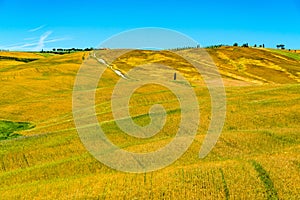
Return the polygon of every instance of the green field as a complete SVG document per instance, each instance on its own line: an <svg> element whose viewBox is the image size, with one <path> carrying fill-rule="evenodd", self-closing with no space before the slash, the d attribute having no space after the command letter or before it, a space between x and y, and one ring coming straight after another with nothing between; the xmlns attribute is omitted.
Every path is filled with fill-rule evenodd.
<svg viewBox="0 0 300 200"><path fill-rule="evenodd" d="M4 121L0 121L0 140L4 140L18 137L22 135L15 133L18 131L20 131L30 129L34 127L29 123L23 122L18 122Z"/></svg>
<svg viewBox="0 0 300 200"><path fill-rule="evenodd" d="M169 65L181 73L191 84L197 96L200 108L200 126L194 141L182 157L166 168L153 172L136 174L120 172L110 168L99 162L86 150L77 133L72 114L72 93L75 77L83 61L89 61L100 67L106 67L96 62L89 52L84 52L61 55L44 55L33 53L0 53L0 94L1 98L0 105L0 153L0 199L300 199L300 67L299 54L289 54L280 51L237 47L222 47L215 49L206 49L219 69L225 85L227 103L226 120L222 133L214 149L203 159L199 159L199 152L211 119L211 108L210 95L201 77L195 73L190 64L176 56L172 52L162 51L147 51L137 50L122 56L112 64L112 68L125 73L132 68L149 62ZM175 135L180 121L180 105L174 94L164 87L156 85L147 85L135 91L130 100L130 113L136 123L143 126L150 122L148 111L153 104L162 104L168 113L164 128L155 136L145 139L138 139L125 134L117 126L111 111L111 95L115 84L121 78L108 67L103 74L97 88L95 108L98 119L107 136L113 143L126 150L134 152L150 152L158 149L169 143ZM97 56L108 61L121 50L104 50L95 52ZM178 52L193 58L198 49L188 49ZM2 135L13 135L17 139L3 138ZM30 62L23 62L25 58L31 58ZM6 57L23 58L14 60Z"/></svg>
<svg viewBox="0 0 300 200"><path fill-rule="evenodd" d="M280 54L285 56L296 60L300 60L300 54L298 53L287 51L272 49L270 49L270 51L275 53Z"/></svg>

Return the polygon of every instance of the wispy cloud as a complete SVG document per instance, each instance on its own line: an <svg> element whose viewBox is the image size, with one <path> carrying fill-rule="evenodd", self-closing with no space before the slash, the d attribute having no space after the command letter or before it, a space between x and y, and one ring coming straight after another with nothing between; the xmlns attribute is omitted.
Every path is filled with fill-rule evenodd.
<svg viewBox="0 0 300 200"><path fill-rule="evenodd" d="M35 40L39 37L31 37L27 38L24 38L25 41L34 40Z"/></svg>
<svg viewBox="0 0 300 200"><path fill-rule="evenodd" d="M35 32L45 27L45 25L41 25L41 26L28 30L28 32Z"/></svg>
<svg viewBox="0 0 300 200"><path fill-rule="evenodd" d="M52 31L48 31L46 32L40 36L39 40L36 40L31 42L23 43L19 43L8 45L1 47L0 48L1 49L19 50L23 50L38 51L42 50L45 46L45 44L57 42L62 41L69 40L71 39L66 37L58 38L47 39L52 33Z"/></svg>
<svg viewBox="0 0 300 200"><path fill-rule="evenodd" d="M42 35L40 37L38 44L35 48L35 50L40 50L44 48L44 45L45 41L49 36L50 35L52 34L52 31L48 31L46 32Z"/></svg>

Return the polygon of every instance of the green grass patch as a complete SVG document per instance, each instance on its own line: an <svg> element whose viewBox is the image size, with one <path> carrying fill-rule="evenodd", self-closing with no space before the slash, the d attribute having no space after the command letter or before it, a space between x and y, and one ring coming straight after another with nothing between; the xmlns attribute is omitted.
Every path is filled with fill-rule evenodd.
<svg viewBox="0 0 300 200"><path fill-rule="evenodd" d="M263 183L265 187L267 194L267 199L270 200L279 200L278 195L273 183L267 171L257 162L253 160L252 159L252 164L257 172L260 179Z"/></svg>
<svg viewBox="0 0 300 200"><path fill-rule="evenodd" d="M293 59L300 61L300 54L287 51L282 50L270 49L271 52L279 54Z"/></svg>
<svg viewBox="0 0 300 200"><path fill-rule="evenodd" d="M15 138L22 135L16 133L16 132L29 129L34 128L34 125L30 124L32 123L24 122L16 122L1 120L0 123L0 140L3 140Z"/></svg>
<svg viewBox="0 0 300 200"><path fill-rule="evenodd" d="M225 178L224 174L222 169L219 169L222 177L222 181L225 195L226 199L227 200L231 199L230 198L230 194L229 191Z"/></svg>
<svg viewBox="0 0 300 200"><path fill-rule="evenodd" d="M38 55L44 56L46 58L51 57L56 55L52 53L35 53Z"/></svg>

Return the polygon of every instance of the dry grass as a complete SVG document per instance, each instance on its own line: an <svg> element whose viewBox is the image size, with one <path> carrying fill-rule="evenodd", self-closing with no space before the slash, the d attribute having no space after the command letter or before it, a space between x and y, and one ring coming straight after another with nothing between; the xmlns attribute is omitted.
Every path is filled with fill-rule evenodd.
<svg viewBox="0 0 300 200"><path fill-rule="evenodd" d="M38 53L22 52L0 52L0 56L5 57L23 58L26 58L33 59L31 58L40 59L45 57L43 56L42 55Z"/></svg>
<svg viewBox="0 0 300 200"><path fill-rule="evenodd" d="M126 72L133 67L149 62L159 62L172 66L182 73L194 85L201 111L201 124L194 142L183 156L171 165L161 170L144 174L131 174L115 171L98 162L86 151L77 134L72 116L72 90L76 74L82 62L83 53L76 53L68 55L44 57L29 63L15 63L5 70L0 71L0 110L0 119L30 122L37 126L33 129L21 132L25 137L0 142L0 187L1 199L179 199L267 199L276 194L279 199L298 199L300 195L300 170L300 131L300 104L298 79L299 75L299 61L272 52L256 49L226 47L218 49L209 49L208 51L220 69L226 84L227 102L227 116L223 132L213 151L204 159L199 159L198 154L210 121L210 98L207 88L200 84L201 78L195 76L194 70L181 59L168 52L135 51L122 57L113 63L114 67ZM173 138L180 119L179 112L169 112L165 128L154 137L142 140L130 137L120 131L113 120L110 105L110 100L113 87L119 77L108 68L99 83L96 95L96 108L97 116L108 136L115 144L134 152L148 152L162 147ZM149 123L149 117L145 114L155 102L164 105L167 110L179 110L179 105L174 95L164 87L149 85L138 89L130 99L131 113L136 123L143 125ZM99 51L97 54L109 61L118 50ZM186 50L182 53L194 54L196 50ZM163 74L170 71L162 69ZM265 172L267 179L261 177ZM256 168L252 162L258 163Z"/></svg>
<svg viewBox="0 0 300 200"><path fill-rule="evenodd" d="M218 49L208 49L209 54L211 55L216 64L219 68L221 73L231 78L254 83L255 84L260 84L267 83L276 84L280 83L283 84L298 83L300 82L299 73L298 75L300 61L291 57L283 56L276 51L270 51L263 49L244 48L232 47L223 47Z"/></svg>

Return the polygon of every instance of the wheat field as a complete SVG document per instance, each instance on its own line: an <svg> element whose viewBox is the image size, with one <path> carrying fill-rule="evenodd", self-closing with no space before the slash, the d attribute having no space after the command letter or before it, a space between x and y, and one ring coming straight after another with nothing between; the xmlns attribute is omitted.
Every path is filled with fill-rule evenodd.
<svg viewBox="0 0 300 200"><path fill-rule="evenodd" d="M269 49L230 47L222 47L215 49L206 49L218 68L225 86L227 103L225 124L220 137L215 147L203 160L198 155L211 119L211 105L209 92L201 76L197 74L190 64L176 54L187 55L193 58L199 49L186 49L179 52L139 50L132 51L121 56L112 62L114 55L122 53L122 50L105 50L95 51L96 55L112 63L112 69L120 70L124 75L132 68L148 63L158 63L170 66L183 75L191 84L196 94L200 109L200 125L193 143L183 156L167 167L157 171L137 174L121 172L110 168L96 160L85 148L77 133L72 112L72 93L76 75L82 63L88 60L97 63L90 52L84 52L61 55L46 55L39 53L9 52L0 52L0 119L16 122L27 122L35 126L31 129L18 131L22 136L12 139L0 140L0 199L300 199L300 65L299 54ZM174 94L166 88L158 85L145 85L134 92L129 103L130 113L136 123L143 126L151 122L147 112L153 104L161 104L168 111L165 126L156 136L142 140L125 134L118 127L111 112L111 97L115 84L121 78L108 67L98 84L95 105L96 115L108 138L119 147L132 152L148 152L156 150L168 144L175 136L180 120L180 105ZM169 78L173 82L173 70ZM167 70L161 69L163 75ZM105 66L98 63L99 67Z"/></svg>

